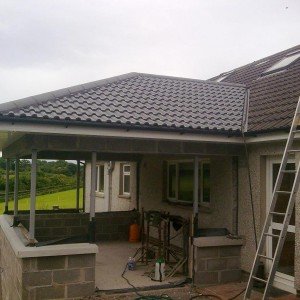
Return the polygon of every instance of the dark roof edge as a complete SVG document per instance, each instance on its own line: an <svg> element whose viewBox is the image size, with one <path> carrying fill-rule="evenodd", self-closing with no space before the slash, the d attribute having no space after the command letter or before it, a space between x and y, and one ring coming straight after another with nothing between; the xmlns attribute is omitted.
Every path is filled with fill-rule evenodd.
<svg viewBox="0 0 300 300"><path fill-rule="evenodd" d="M126 79L137 76L139 73L132 72L121 75L108 78L90 82L73 86L52 91L32 96L27 97L17 100L15 100L3 103L0 104L0 111L4 111L22 107L41 103L49 100L53 100L57 98L57 97L61 97L69 95L83 90L90 89Z"/></svg>
<svg viewBox="0 0 300 300"><path fill-rule="evenodd" d="M67 127L71 125L78 126L90 127L109 128L129 130L147 130L154 131L175 132L182 133L207 134L224 135L229 137L234 136L241 136L241 130L208 129L204 129L184 128L168 126L143 125L133 124L111 123L104 123L88 121L65 120L53 119L30 118L16 117L0 116L0 122L11 122L13 123L18 122L31 123L42 124L63 125Z"/></svg>
<svg viewBox="0 0 300 300"><path fill-rule="evenodd" d="M162 75L143 73L135 73L138 75L148 77L163 78L167 79L185 81L196 82L200 82L209 84L222 85L227 86L244 87L245 89L246 85L244 84L235 83L227 82L216 82L208 80L194 79L190 78L180 77L166 75Z"/></svg>

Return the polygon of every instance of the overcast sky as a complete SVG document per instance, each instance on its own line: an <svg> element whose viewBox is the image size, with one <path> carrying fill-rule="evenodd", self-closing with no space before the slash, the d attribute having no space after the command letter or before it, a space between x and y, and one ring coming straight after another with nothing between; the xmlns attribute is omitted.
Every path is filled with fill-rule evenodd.
<svg viewBox="0 0 300 300"><path fill-rule="evenodd" d="M296 45L300 43L300 0L162 0L158 1L152 0L106 0L40 0L30 1L0 0L0 103L52 90L134 71L194 78L205 79L226 71Z"/></svg>

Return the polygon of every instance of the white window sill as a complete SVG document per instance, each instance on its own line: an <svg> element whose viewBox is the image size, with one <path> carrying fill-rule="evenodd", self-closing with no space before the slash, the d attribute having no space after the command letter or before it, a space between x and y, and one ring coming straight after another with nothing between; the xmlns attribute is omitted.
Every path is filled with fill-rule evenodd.
<svg viewBox="0 0 300 300"><path fill-rule="evenodd" d="M100 192L96 192L96 197L100 198L104 198L105 197L104 193Z"/></svg>
<svg viewBox="0 0 300 300"><path fill-rule="evenodd" d="M130 199L131 199L131 195L126 195L120 194L122 195L118 195L119 198Z"/></svg>
<svg viewBox="0 0 300 300"><path fill-rule="evenodd" d="M193 205L193 203L192 202L188 202L176 201L167 199L166 202L170 205L181 207L181 208L192 209ZM213 210L210 204L204 203L206 204L200 203L199 204L199 212L210 213L212 213Z"/></svg>

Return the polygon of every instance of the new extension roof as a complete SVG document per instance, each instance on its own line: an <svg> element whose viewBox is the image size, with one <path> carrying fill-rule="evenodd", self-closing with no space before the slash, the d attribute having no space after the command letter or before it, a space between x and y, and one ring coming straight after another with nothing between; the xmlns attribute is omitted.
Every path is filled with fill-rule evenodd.
<svg viewBox="0 0 300 300"><path fill-rule="evenodd" d="M0 105L0 120L16 120L35 122L56 122L73 123L82 125L115 126L130 128L139 128L205 132L210 132L231 134L240 133L243 120L243 114L246 95L246 89L243 85L232 83L223 83L137 73L131 73L120 76L76 86L23 99L6 103Z"/></svg>
<svg viewBox="0 0 300 300"><path fill-rule="evenodd" d="M211 79L221 82L238 83L245 84L250 91L248 118L248 132L265 132L290 128L291 123L300 94L300 45L294 47L267 57L244 66L222 74ZM285 62L289 60L291 63L281 68L277 68ZM294 60L290 59L294 56Z"/></svg>

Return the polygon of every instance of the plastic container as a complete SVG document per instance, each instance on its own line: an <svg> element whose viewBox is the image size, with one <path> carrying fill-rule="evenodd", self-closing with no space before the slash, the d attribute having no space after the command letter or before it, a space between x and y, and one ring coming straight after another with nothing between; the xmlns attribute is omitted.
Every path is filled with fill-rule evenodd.
<svg viewBox="0 0 300 300"><path fill-rule="evenodd" d="M157 260L155 266L155 274L154 279L155 281L159 281L162 282L165 278L165 264L164 259L160 258L158 259Z"/></svg>
<svg viewBox="0 0 300 300"><path fill-rule="evenodd" d="M136 222L132 224L131 224L129 228L129 242L139 242L140 238L140 233L139 226Z"/></svg>
<svg viewBox="0 0 300 300"><path fill-rule="evenodd" d="M136 263L134 258L130 257L129 258L127 264L128 270L133 271L136 269Z"/></svg>

